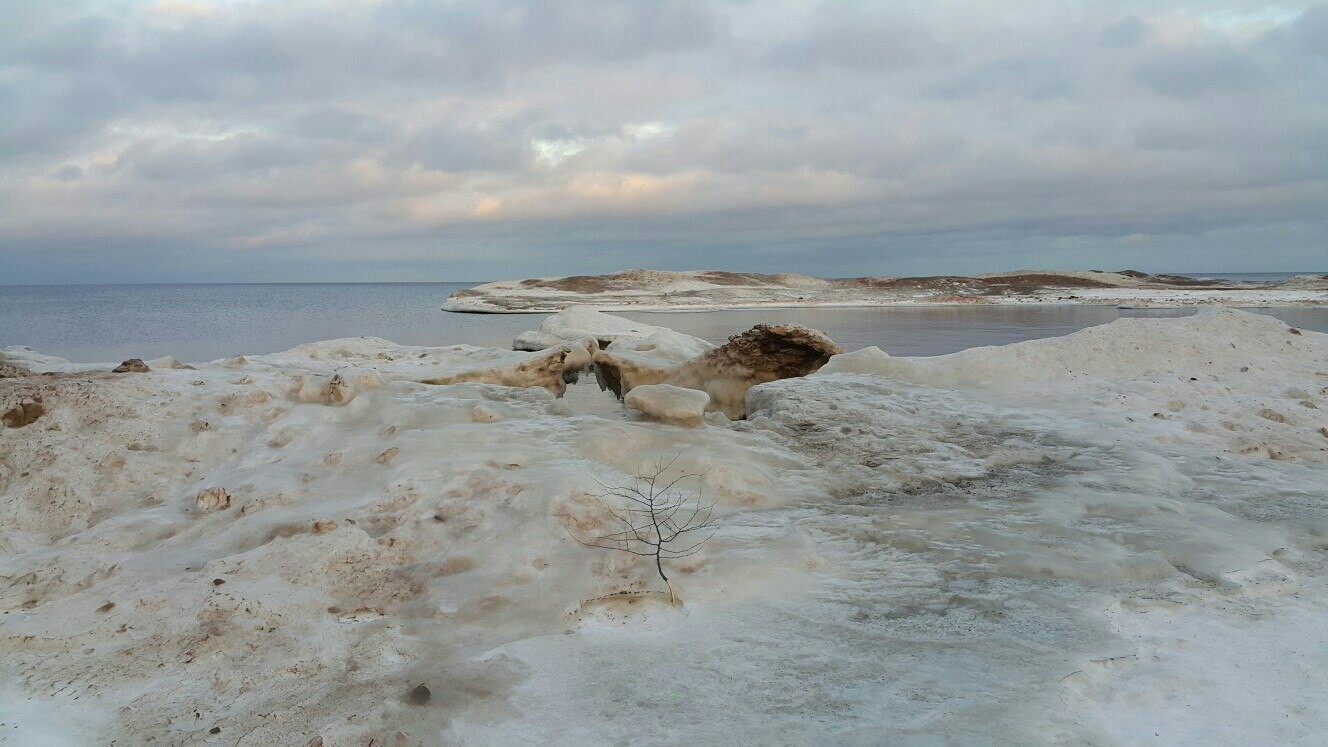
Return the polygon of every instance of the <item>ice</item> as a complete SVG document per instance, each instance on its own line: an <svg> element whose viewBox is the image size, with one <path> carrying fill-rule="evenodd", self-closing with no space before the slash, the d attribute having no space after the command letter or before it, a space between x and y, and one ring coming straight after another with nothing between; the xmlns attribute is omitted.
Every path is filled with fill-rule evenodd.
<svg viewBox="0 0 1328 747"><path fill-rule="evenodd" d="M1217 311L1183 319L1122 321L1059 338L927 359L894 358L875 350L835 356L814 375L759 383L745 392L746 419L696 429L585 414L531 377L520 386L422 381L516 367L574 353L402 346L374 338L325 341L274 354L113 375L112 362L84 368L21 349L12 358L41 373L0 378L0 404L40 393L44 409L30 424L0 429L0 728L8 742L289 745L641 743L900 744L1316 743L1328 727L1328 631L1321 623L1328 611L1328 434L1328 338L1243 312ZM668 569L682 599L675 608L646 560L579 544L572 535L605 521L597 495L664 460L690 477L682 487L715 504L724 524L702 552Z"/></svg>

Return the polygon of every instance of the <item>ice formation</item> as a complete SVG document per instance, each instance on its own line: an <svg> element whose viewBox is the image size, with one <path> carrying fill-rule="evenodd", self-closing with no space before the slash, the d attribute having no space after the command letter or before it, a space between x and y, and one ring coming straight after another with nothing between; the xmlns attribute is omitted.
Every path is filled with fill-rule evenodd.
<svg viewBox="0 0 1328 747"><path fill-rule="evenodd" d="M558 347L542 355L524 360L520 362L443 374L420 379L421 383L440 385L471 382L517 387L540 386L559 396L565 391L568 376L588 363L589 354L583 355L585 348L575 345Z"/></svg>
<svg viewBox="0 0 1328 747"><path fill-rule="evenodd" d="M742 418L745 413L745 394L754 385L783 378L804 376L815 371L842 350L822 333L796 324L782 325L758 325L747 332L731 337L728 343L677 365L662 365L655 360L646 360L611 349L596 354L594 358L596 374L604 386L621 397L640 385L665 384L704 391L709 395L709 409L720 411L732 418Z"/></svg>
<svg viewBox="0 0 1328 747"><path fill-rule="evenodd" d="M587 306L571 306L544 319L539 329L523 333L513 340L514 350L537 351L561 345L576 344L585 348L585 340L592 340L601 348L606 348L617 342L622 343L652 339L656 345L669 345L693 351L687 357L692 357L714 346L702 340L662 327L632 321L623 317L608 314Z"/></svg>
<svg viewBox="0 0 1328 747"><path fill-rule="evenodd" d="M407 347L370 337L314 343L279 353L122 375L9 347L0 363L0 410L39 396L43 411L27 424L0 428L0 726L13 744L425 745L547 743L750 743L1314 744L1328 728L1324 673L1328 668L1328 415L1328 336L1294 330L1272 319L1230 310L1170 320L1124 320L1060 338L927 359L892 358L878 351L835 356L816 374L758 384L745 394L749 418L723 427L683 428L585 415L542 387L420 381L522 364L549 355L466 347ZM672 608L638 557L584 548L570 536L605 522L595 495L673 457L725 522L704 551L673 568L685 598Z"/></svg>

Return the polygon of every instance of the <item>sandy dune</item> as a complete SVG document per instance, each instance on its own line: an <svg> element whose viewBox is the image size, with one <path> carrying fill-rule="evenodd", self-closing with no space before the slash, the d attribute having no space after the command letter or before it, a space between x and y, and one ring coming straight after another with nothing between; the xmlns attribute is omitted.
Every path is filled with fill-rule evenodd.
<svg viewBox="0 0 1328 747"><path fill-rule="evenodd" d="M1134 271L1100 272L1026 271L975 276L897 277L825 279L789 274L770 275L705 271L675 272L628 270L606 275L518 280L488 283L453 293L444 304L444 310L476 313L555 312L574 305L592 305L605 310L689 310L805 306L862 306L928 304L991 304L1076 303L1149 306L1180 306L1204 304L1251 307L1328 304L1328 276L1305 275L1267 284L1204 280L1168 275L1150 275Z"/></svg>

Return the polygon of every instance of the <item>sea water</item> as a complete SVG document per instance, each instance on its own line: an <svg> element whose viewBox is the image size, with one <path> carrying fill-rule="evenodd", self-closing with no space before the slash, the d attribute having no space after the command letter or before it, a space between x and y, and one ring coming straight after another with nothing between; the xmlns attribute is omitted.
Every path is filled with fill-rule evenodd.
<svg viewBox="0 0 1328 747"><path fill-rule="evenodd" d="M21 345L78 362L115 362L132 357L149 359L170 354L183 361L205 361L240 354L269 354L306 342L350 336L379 336L406 345L468 344L506 348L518 333L537 327L544 314L490 315L446 313L439 308L449 294L472 283L348 283L344 284L239 284L0 286L0 346ZM988 306L984 305L858 308L797 308L694 312L631 312L622 316L691 334L718 343L759 323L795 322L823 331L848 351L875 344L892 355L938 355L973 347L1061 335L1123 317L1169 317L1193 314L1194 309L1120 309L1104 306L1070 305ZM1328 332L1328 308L1258 309L1305 329Z"/></svg>

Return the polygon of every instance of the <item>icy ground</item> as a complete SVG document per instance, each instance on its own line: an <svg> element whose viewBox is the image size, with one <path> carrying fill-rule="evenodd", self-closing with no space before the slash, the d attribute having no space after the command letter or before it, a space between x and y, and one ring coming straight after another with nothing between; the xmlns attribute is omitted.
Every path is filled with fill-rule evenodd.
<svg viewBox="0 0 1328 747"><path fill-rule="evenodd" d="M1059 338L926 359L893 358L873 349L836 357L817 374L752 388L744 422L688 428L617 418L579 384L561 401L545 389L407 381L519 355L463 348L406 348L383 341L328 341L275 355L126 374L86 371L21 350L6 350L9 362L65 374L0 380L0 385L41 389L44 413L33 423L0 431L0 739L15 744L435 745L440 744L1320 744L1328 719L1328 337L1234 310L1177 319L1127 319ZM579 545L571 535L602 520L594 494L674 455L725 522L705 551L673 567L683 604L672 608L644 561ZM322 396L338 371L340 397Z"/></svg>

